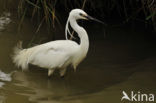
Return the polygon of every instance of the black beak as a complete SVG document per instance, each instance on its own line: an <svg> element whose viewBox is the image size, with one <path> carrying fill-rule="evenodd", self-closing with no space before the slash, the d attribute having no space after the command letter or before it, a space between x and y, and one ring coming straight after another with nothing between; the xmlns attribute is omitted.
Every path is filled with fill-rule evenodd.
<svg viewBox="0 0 156 103"><path fill-rule="evenodd" d="M88 15L84 17L86 18L86 19L95 21L100 23L106 26L107 26L107 24L99 20Z"/></svg>

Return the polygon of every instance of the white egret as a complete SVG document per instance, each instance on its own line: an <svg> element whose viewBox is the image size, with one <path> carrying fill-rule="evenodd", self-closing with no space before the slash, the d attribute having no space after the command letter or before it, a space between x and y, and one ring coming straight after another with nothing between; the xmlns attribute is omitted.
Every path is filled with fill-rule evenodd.
<svg viewBox="0 0 156 103"><path fill-rule="evenodd" d="M76 68L81 61L86 57L88 51L89 45L89 41L87 33L85 29L77 24L77 20L81 19L90 20L88 19L94 20L100 22L102 21L100 21L91 17L81 9L75 9L70 12L67 22L66 27L65 33L66 31L66 38L68 39L67 36L67 32L70 34L68 27L69 22L75 33L76 31L80 39L80 44L78 44L74 41L70 40L62 40L53 41L43 44L29 48L25 49L23 49L19 46L15 47L14 52L13 61L17 66L22 68L22 70L27 70L28 68L28 64L31 64L36 65L43 68L47 68L48 70L48 76L51 76L53 73L55 69L59 69L60 73L60 76L64 76L66 69L68 65L72 65L75 71L76 71Z"/></svg>

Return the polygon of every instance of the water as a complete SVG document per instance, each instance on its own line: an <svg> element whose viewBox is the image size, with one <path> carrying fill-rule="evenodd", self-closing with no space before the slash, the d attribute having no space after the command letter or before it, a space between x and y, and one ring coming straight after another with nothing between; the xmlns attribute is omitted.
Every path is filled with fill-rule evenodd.
<svg viewBox="0 0 156 103"><path fill-rule="evenodd" d="M0 90L0 103L120 103L123 90L130 92L131 90L136 91L140 91L146 93L156 93L156 84L155 80L156 76L156 64L155 66L156 57L155 53L156 51L155 44L147 39L146 37L140 36L145 34L142 32L131 32L131 30L119 29L113 29L109 31L109 39L100 39L93 37L95 35L90 35L91 39L90 49L87 58L79 65L76 74L71 67L69 68L64 78L60 78L57 70L51 78L47 78L47 71L43 69L34 66L30 66L30 70L27 72L23 72L19 69L12 63L11 56L13 48L19 40L23 40L25 48L29 44L30 40L35 36L32 35L38 35L35 37L41 38L45 38L47 40L45 36L46 32L44 28L39 34L34 34L35 29L32 25L26 18L20 32L17 31L17 22L19 21L13 14L9 14L12 16L7 17L11 21L0 27L3 27L3 29L0 33ZM98 27L93 27L87 30L90 33L94 33L97 29L97 34L102 32L98 32ZM55 34L62 33L60 30L55 30ZM138 34L139 36L133 36ZM131 33L134 35L129 35Z"/></svg>

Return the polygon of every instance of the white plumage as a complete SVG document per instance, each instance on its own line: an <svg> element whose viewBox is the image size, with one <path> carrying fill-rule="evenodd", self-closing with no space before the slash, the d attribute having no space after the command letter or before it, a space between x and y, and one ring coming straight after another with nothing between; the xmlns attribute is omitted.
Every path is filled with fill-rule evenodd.
<svg viewBox="0 0 156 103"><path fill-rule="evenodd" d="M69 35L70 33L68 26L69 22L74 31L76 31L80 39L80 44L78 44L74 41L70 40L61 40L53 41L43 44L26 49L22 49L21 46L19 46L15 47L14 53L15 53L13 57L13 61L17 66L22 68L24 70L28 69L28 64L31 64L36 65L43 68L47 68L48 70L48 76L52 75L55 69L59 69L60 71L60 76L64 76L66 69L68 65L72 65L74 68L75 71L77 66L86 56L88 51L89 46L89 42L87 33L84 28L80 27L77 23L76 21L79 19L89 19L88 15L82 10L78 9L75 9L70 12L68 20L66 26L66 36L68 31ZM92 17L91 19L93 19Z"/></svg>

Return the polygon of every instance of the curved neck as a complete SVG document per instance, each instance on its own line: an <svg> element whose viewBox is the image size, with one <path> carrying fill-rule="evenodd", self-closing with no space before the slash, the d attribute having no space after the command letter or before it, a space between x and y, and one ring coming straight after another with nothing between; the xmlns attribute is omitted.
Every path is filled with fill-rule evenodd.
<svg viewBox="0 0 156 103"><path fill-rule="evenodd" d="M89 46L89 41L87 33L84 28L78 25L75 19L70 19L70 24L74 31L76 31L80 39L80 46L83 51L86 51L87 54Z"/></svg>

